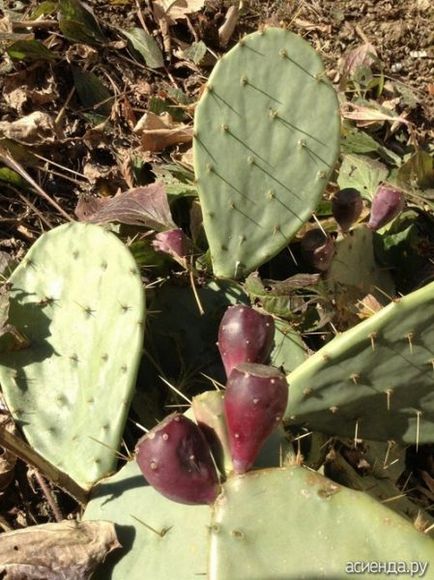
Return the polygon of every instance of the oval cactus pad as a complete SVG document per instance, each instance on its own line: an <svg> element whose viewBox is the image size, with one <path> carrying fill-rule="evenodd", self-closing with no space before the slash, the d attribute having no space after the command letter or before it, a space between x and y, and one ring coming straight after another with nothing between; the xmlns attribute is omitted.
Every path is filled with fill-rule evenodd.
<svg viewBox="0 0 434 580"><path fill-rule="evenodd" d="M135 383L136 374L141 355L145 307L143 286L132 255L116 236L93 224L70 223L54 229L39 238L10 279L10 321L29 341L28 348L0 353L0 382L8 407L34 449L85 488L114 469L116 462L115 452L119 446Z"/></svg>
<svg viewBox="0 0 434 580"><path fill-rule="evenodd" d="M203 211L204 225L209 243L214 272L217 276L234 278L243 276L271 258L287 245L293 236L310 217L320 198L338 155L340 132L340 121L337 95L325 76L323 65L318 55L306 41L286 30L270 28L247 36L223 57L213 70L196 110L194 138L194 163L198 189Z"/></svg>

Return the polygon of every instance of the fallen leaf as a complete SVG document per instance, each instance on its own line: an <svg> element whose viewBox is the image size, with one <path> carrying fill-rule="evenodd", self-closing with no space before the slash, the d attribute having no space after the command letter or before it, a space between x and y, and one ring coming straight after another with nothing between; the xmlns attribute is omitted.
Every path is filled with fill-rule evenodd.
<svg viewBox="0 0 434 580"><path fill-rule="evenodd" d="M218 32L220 45L223 47L227 45L232 36L238 21L239 15L240 10L242 6L242 2L233 4L229 7L226 13L224 22L219 28Z"/></svg>
<svg viewBox="0 0 434 580"><path fill-rule="evenodd" d="M92 113L96 115L96 120L100 122L106 117L110 116L113 102L113 96L108 89L95 74L81 69L77 67L72 68L74 83L75 87L80 100L84 107L92 109Z"/></svg>
<svg viewBox="0 0 434 580"><path fill-rule="evenodd" d="M130 225L144 226L158 231L176 228L172 218L164 186L160 183L154 183L147 186L135 188L119 194L111 198L82 197L77 205L75 212L79 220L96 223L118 222Z"/></svg>
<svg viewBox="0 0 434 580"><path fill-rule="evenodd" d="M0 553L0 572L6 574L5 580L39 580L43 579L52 580L86 580L91 578L97 566L104 561L108 553L122 547L117 538L114 524L110 522L98 521L81 522L69 521L64 521L59 523L43 524L1 534Z"/></svg>
<svg viewBox="0 0 434 580"><path fill-rule="evenodd" d="M379 302L372 294L367 294L364 298L360 299L356 305L357 315L361 320L366 319L372 316L381 310L383 306Z"/></svg>
<svg viewBox="0 0 434 580"><path fill-rule="evenodd" d="M168 16L174 21L186 18L186 15L196 12L202 9L205 4L205 0L157 0L153 2L154 14L157 20L161 17L162 13Z"/></svg>
<svg viewBox="0 0 434 580"><path fill-rule="evenodd" d="M183 143L191 143L193 135L193 129L185 124L179 123L175 123L169 114L165 113L161 115L157 115L151 112L147 112L138 122L133 131L140 136L142 149L146 151L161 151L170 146Z"/></svg>
<svg viewBox="0 0 434 580"><path fill-rule="evenodd" d="M161 51L154 37L141 28L134 28L128 31L121 31L131 43L134 48L143 58L148 67L153 68L159 68L164 67L164 59Z"/></svg>
<svg viewBox="0 0 434 580"><path fill-rule="evenodd" d="M360 105L353 103L347 102L342 105L341 109L342 115L344 118L356 121L357 125L363 127L378 123L382 123L385 121L389 121L394 125L401 123L409 126L410 122L406 119L404 115L395 115L384 112L375 108L373 104L373 107Z"/></svg>
<svg viewBox="0 0 434 580"><path fill-rule="evenodd" d="M349 51L344 57L342 63L342 74L344 78L351 77L360 67L370 67L375 61L377 57L377 53L375 47L370 43L366 43L358 47Z"/></svg>
<svg viewBox="0 0 434 580"><path fill-rule="evenodd" d="M405 185L416 186L423 190L434 188L434 157L427 152L421 150L418 151L399 168L398 175L398 182Z"/></svg>
<svg viewBox="0 0 434 580"><path fill-rule="evenodd" d="M76 0L59 0L59 27L61 31L67 39L76 42L87 44L104 43L106 40L101 30L97 20L90 7Z"/></svg>
<svg viewBox="0 0 434 580"><path fill-rule="evenodd" d="M38 61L52 61L56 59L56 56L43 44L39 41L34 39L32 40L21 40L17 41L7 48L7 52L10 58L14 60L31 61L29 62Z"/></svg>
<svg viewBox="0 0 434 580"><path fill-rule="evenodd" d="M15 121L11 122L4 121L0 123L0 137L5 137L19 142L24 144L35 145L47 143L53 143L58 140L61 136L51 117L46 113L40 111L36 111Z"/></svg>
<svg viewBox="0 0 434 580"><path fill-rule="evenodd" d="M30 73L27 68L25 73L21 72L12 75L8 75L4 80L4 98L9 107L15 110L22 115L25 107L30 105L32 110L36 110L41 106L49 103L53 104L59 96L56 82L48 67L44 77L39 73L37 77L34 72Z"/></svg>

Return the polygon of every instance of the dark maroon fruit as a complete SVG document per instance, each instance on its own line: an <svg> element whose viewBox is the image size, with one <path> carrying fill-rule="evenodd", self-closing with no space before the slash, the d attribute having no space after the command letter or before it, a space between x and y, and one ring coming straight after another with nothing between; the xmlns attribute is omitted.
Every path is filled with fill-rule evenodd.
<svg viewBox="0 0 434 580"><path fill-rule="evenodd" d="M322 230L318 228L314 228L305 234L301 241L300 249L305 262L317 271L324 272L328 270L335 254L335 243L334 239L324 234Z"/></svg>
<svg viewBox="0 0 434 580"><path fill-rule="evenodd" d="M380 229L395 218L402 210L405 204L405 201L403 193L391 185L385 184L379 187L372 202L368 227L375 231Z"/></svg>
<svg viewBox="0 0 434 580"><path fill-rule="evenodd" d="M288 386L284 373L273 367L256 364L242 363L232 370L227 383L224 400L225 414L234 469L235 473L245 473L254 463L256 458L266 439L280 423L286 408L288 397Z"/></svg>
<svg viewBox="0 0 434 580"><path fill-rule="evenodd" d="M174 229L157 233L152 244L155 250L165 253L177 259L181 259L188 255L191 249L191 245L190 241L184 233L182 229Z"/></svg>
<svg viewBox="0 0 434 580"><path fill-rule="evenodd" d="M266 362L272 348L274 337L274 321L271 316L262 314L253 308L243 305L236 305L228 308L221 321L218 334L218 348L228 377L234 367L242 362L261 363Z"/></svg>
<svg viewBox="0 0 434 580"><path fill-rule="evenodd" d="M363 209L363 202L359 191L353 188L344 188L336 193L332 200L332 213L337 223L344 232L348 231L353 223L359 218Z"/></svg>
<svg viewBox="0 0 434 580"><path fill-rule="evenodd" d="M136 460L146 480L158 491L167 498L180 503L189 504L209 504L213 503L219 492L218 476L208 447L202 434L195 423L180 413L173 413L140 439L135 447Z"/></svg>

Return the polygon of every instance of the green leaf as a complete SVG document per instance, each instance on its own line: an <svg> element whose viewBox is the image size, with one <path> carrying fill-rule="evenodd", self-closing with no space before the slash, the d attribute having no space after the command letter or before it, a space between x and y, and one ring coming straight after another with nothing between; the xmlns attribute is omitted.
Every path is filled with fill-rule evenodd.
<svg viewBox="0 0 434 580"><path fill-rule="evenodd" d="M34 20L42 16L46 16L55 13L58 7L58 2L47 0L40 3L31 14L30 19Z"/></svg>
<svg viewBox="0 0 434 580"><path fill-rule="evenodd" d="M59 10L60 14L59 25L61 31L66 38L74 42L89 44L97 44L107 42L94 15L90 8L81 4L78 0L60 0L59 5Z"/></svg>
<svg viewBox="0 0 434 580"><path fill-rule="evenodd" d="M6 167L0 167L0 182L5 182L9 184L17 187L22 186L24 182L20 175L14 171Z"/></svg>
<svg viewBox="0 0 434 580"><path fill-rule="evenodd" d="M379 184L387 178L389 172L386 166L380 162L367 157L351 154L344 155L337 182L341 189L351 187L360 191L362 197L370 201L372 200Z"/></svg>
<svg viewBox="0 0 434 580"><path fill-rule="evenodd" d="M401 158L395 153L378 142L366 132L355 129L352 129L344 134L342 142L342 152L351 154L352 153L358 154L369 153L378 153L386 162L390 162L396 165L401 165Z"/></svg>
<svg viewBox="0 0 434 580"><path fill-rule="evenodd" d="M207 51L207 47L203 41L198 41L200 42L195 42L189 47L183 51L183 56L187 59L192 61L196 65L200 64L205 56Z"/></svg>
<svg viewBox="0 0 434 580"><path fill-rule="evenodd" d="M113 99L113 96L104 84L99 79L95 74L82 70L77 67L73 67L73 73L74 83L81 103L86 107L93 108L96 115L102 115L104 118L110 116Z"/></svg>
<svg viewBox="0 0 434 580"><path fill-rule="evenodd" d="M424 151L417 151L408 161L403 164L398 173L398 182L404 185L414 185L423 190L424 189L434 188L434 158L428 153Z"/></svg>
<svg viewBox="0 0 434 580"><path fill-rule="evenodd" d="M55 55L43 44L37 40L21 40L17 41L7 48L7 52L10 58L14 60L33 61L38 61L43 60L48 61L52 61L56 59Z"/></svg>
<svg viewBox="0 0 434 580"><path fill-rule="evenodd" d="M164 66L164 61L162 53L157 43L153 37L142 29L138 28L133 28L128 31L120 30L126 36L134 48L143 58L147 66L151 68L160 68Z"/></svg>

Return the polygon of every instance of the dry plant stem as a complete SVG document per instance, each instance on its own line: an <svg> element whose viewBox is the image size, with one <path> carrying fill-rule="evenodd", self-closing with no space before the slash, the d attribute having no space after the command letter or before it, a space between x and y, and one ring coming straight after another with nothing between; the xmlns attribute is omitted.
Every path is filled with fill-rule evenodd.
<svg viewBox="0 0 434 580"><path fill-rule="evenodd" d="M8 419L0 421L0 445L14 454L22 460L41 472L54 484L70 495L80 503L85 504L87 500L87 491L81 487L66 474L61 471L48 462L36 452L26 443L22 439L6 430L6 426Z"/></svg>
<svg viewBox="0 0 434 580"><path fill-rule="evenodd" d="M20 198L37 216L41 221L43 223L50 229L54 227L48 219L35 207L33 203L28 200L20 191L13 187L12 186L11 188Z"/></svg>
<svg viewBox="0 0 434 580"><path fill-rule="evenodd" d="M36 470L33 471L34 475L50 507L54 517L57 522L61 522L64 518L60 510L59 506L53 493L49 486L41 474Z"/></svg>
<svg viewBox="0 0 434 580"><path fill-rule="evenodd" d="M63 106L56 117L55 122L56 127L59 125L63 118L66 110L75 92L75 85L70 91Z"/></svg>
<svg viewBox="0 0 434 580"><path fill-rule="evenodd" d="M0 161L7 165L11 169L16 172L24 179L35 189L36 193L42 197L60 213L64 217L69 221L73 221L71 217L43 190L24 169L21 165L12 158L6 149L0 147Z"/></svg>
<svg viewBox="0 0 434 580"><path fill-rule="evenodd" d="M0 527L3 528L3 531L6 532L12 531L13 529L9 524L5 518L0 514Z"/></svg>
<svg viewBox="0 0 434 580"><path fill-rule="evenodd" d="M46 29L50 28L57 27L57 22L54 20L23 20L19 21L11 21L12 29L14 30L26 28L42 28Z"/></svg>

